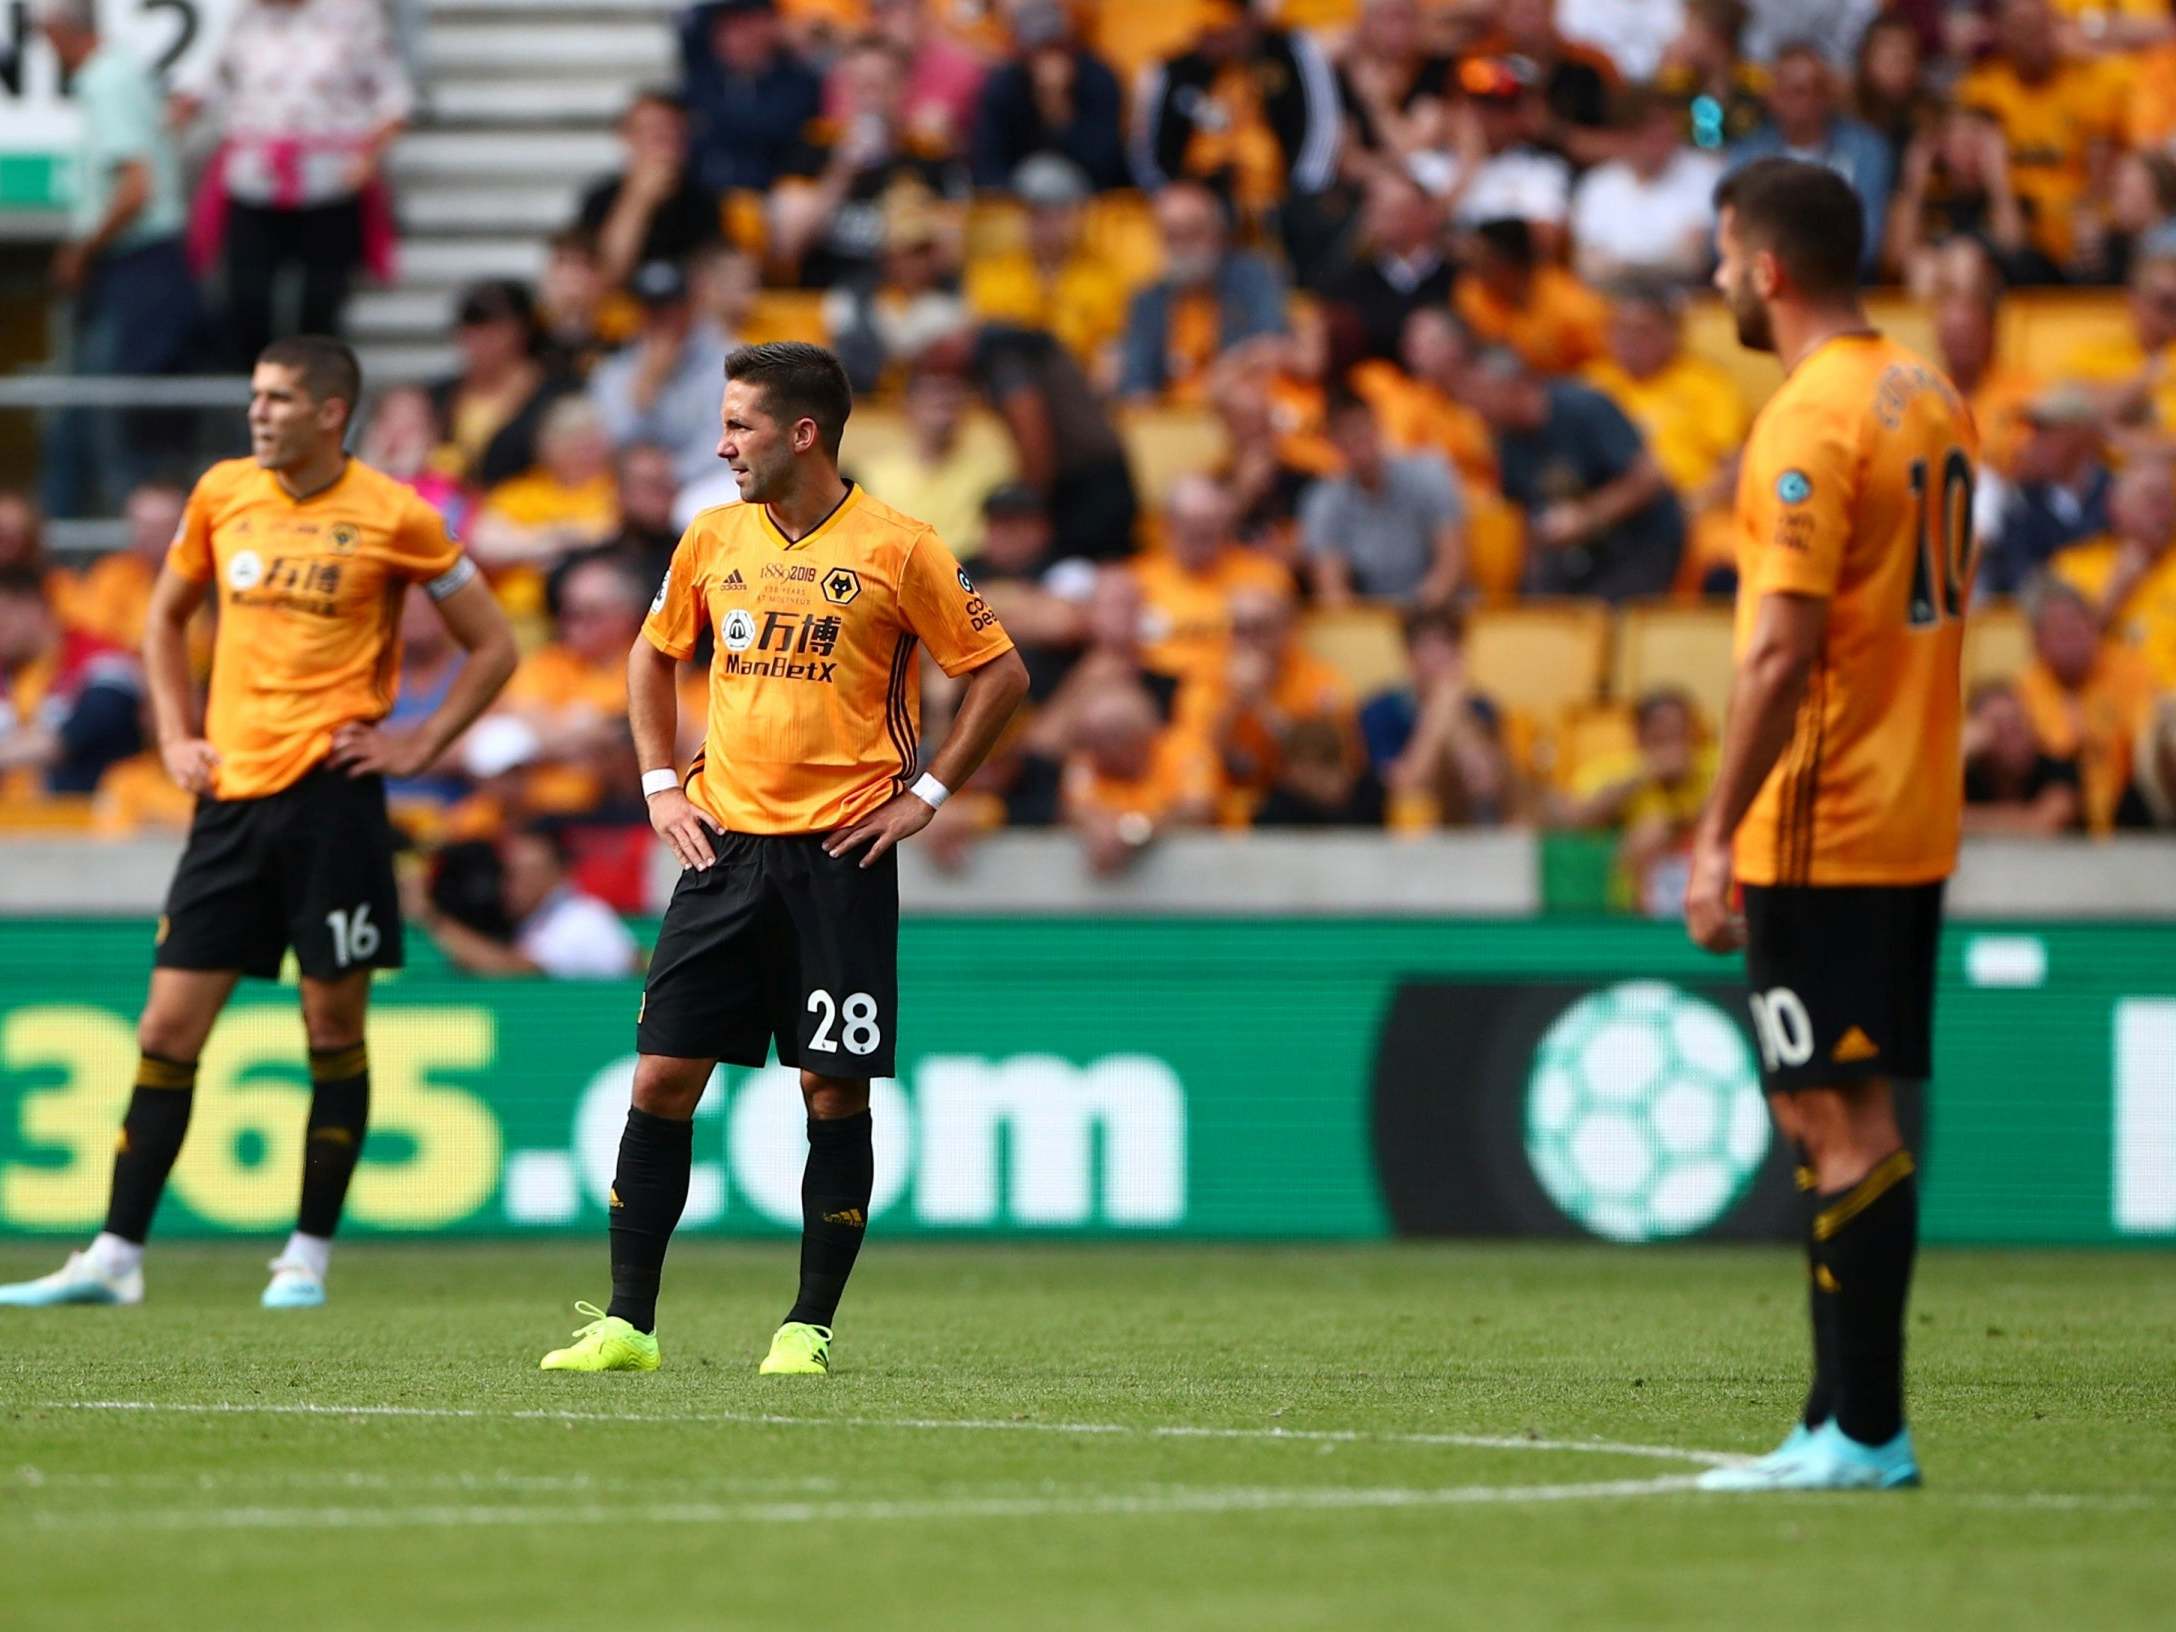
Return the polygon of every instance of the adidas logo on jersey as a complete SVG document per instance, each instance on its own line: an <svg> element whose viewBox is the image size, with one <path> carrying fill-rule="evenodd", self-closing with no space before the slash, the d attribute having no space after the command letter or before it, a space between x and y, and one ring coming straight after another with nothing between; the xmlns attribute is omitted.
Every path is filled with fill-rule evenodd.
<svg viewBox="0 0 2176 1632"><path fill-rule="evenodd" d="M746 585L742 575L736 567L721 582L720 587L724 589L745 589Z"/></svg>

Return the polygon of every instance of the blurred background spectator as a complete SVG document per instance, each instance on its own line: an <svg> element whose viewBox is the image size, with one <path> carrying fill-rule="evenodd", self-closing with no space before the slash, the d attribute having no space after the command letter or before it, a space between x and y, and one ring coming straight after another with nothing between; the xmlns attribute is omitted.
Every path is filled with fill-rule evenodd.
<svg viewBox="0 0 2176 1632"><path fill-rule="evenodd" d="M717 0L692 7L683 18L680 39L687 106L693 119L692 160L699 184L720 196L738 190L761 195L781 176L789 154L823 104L821 77L784 41L773 0Z"/></svg>
<svg viewBox="0 0 2176 1632"><path fill-rule="evenodd" d="M140 667L132 652L87 634L65 631L47 599L42 575L33 566L0 565L0 797L27 796L40 790L54 794L89 795L106 770L142 748L143 683Z"/></svg>
<svg viewBox="0 0 2176 1632"><path fill-rule="evenodd" d="M728 340L709 325L697 323L685 272L675 261L649 261L636 272L629 289L641 309L640 325L632 340L597 366L587 387L610 441L622 445L639 442L671 449L677 479L692 482L711 472L717 464L718 412Z"/></svg>
<svg viewBox="0 0 2176 1632"><path fill-rule="evenodd" d="M1300 504L1301 546L1318 600L1333 607L1358 596L1430 606L1448 601L1459 589L1464 568L1463 505L1455 476L1442 456L1429 451L1398 455L1389 454L1372 405L1349 393L1331 403L1327 428L1342 462L1342 473L1309 487Z"/></svg>
<svg viewBox="0 0 2176 1632"><path fill-rule="evenodd" d="M424 930L451 964L474 975L495 977L543 974L558 979L615 979L639 972L642 957L632 934L609 904L577 888L569 879L566 840L556 828L529 825L507 834L496 847L504 934L472 926L440 908L420 872L404 877L404 917Z"/></svg>
<svg viewBox="0 0 2176 1632"><path fill-rule="evenodd" d="M1088 188L1098 192L1124 187L1130 182L1124 149L1123 97L1117 77L1102 59L1078 42L1068 10L1059 0L1024 0L1010 10L1010 25L1018 56L996 68L982 87L972 129L971 165L974 184L984 190L1027 192L1014 181L1022 166L1039 157L1059 157L1075 168Z"/></svg>
<svg viewBox="0 0 2176 1632"><path fill-rule="evenodd" d="M1284 288L1278 275L1264 258L1230 245L1222 206L1207 186L1181 182L1165 187L1155 200L1156 225L1162 248L1162 276L1135 295L1127 313L1120 394L1176 401L1198 400L1208 369L1220 352L1285 326Z"/></svg>

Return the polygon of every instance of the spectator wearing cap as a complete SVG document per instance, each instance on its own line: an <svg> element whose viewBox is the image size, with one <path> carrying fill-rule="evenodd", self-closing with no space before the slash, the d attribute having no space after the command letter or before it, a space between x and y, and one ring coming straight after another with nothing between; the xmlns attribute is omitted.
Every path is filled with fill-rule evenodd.
<svg viewBox="0 0 2176 1632"><path fill-rule="evenodd" d="M2100 415L2090 394L2072 385L2046 390L2027 405L2022 416L2026 431L2008 481L1983 470L1975 503L1975 517L1983 552L1976 583L1984 593L2013 594L2065 547L2109 532L2114 479L2106 463Z"/></svg>
<svg viewBox="0 0 2176 1632"><path fill-rule="evenodd" d="M1768 119L1729 150L1729 168L1733 171L1762 157L1782 156L1827 166L1851 185L1860 202L1864 233L1862 266L1870 272L1879 262L1886 228L1893 177L1888 145L1877 132L1841 112L1836 69L1818 46L1802 41L1785 46L1775 58L1767 97Z"/></svg>
<svg viewBox="0 0 2176 1632"><path fill-rule="evenodd" d="M1637 282L1620 285L1611 297L1607 354L1585 370L1585 381L1607 396L1633 423L1687 509L1697 513L1730 506L1734 493L1737 456L1749 428L1750 412L1733 378L1720 366L1687 350L1683 342L1684 296L1671 285Z"/></svg>
<svg viewBox="0 0 2176 1632"><path fill-rule="evenodd" d="M1493 700L1473 687L1466 660L1463 619L1453 606L1413 608L1403 618L1403 636L1411 677L1409 683L1374 694L1362 707L1358 721L1371 765L1387 794L1391 826L1407 830L1443 826L1495 826L1515 818L1522 797L1519 778L1504 745L1501 712Z"/></svg>
<svg viewBox="0 0 2176 1632"><path fill-rule="evenodd" d="M565 836L556 828L533 825L518 829L499 841L500 904L511 933L503 938L465 923L439 909L418 872L403 878L403 914L426 931L449 962L468 973L491 978L541 976L565 980L603 980L627 977L640 971L641 955L632 933L605 902L581 890L570 878Z"/></svg>
<svg viewBox="0 0 2176 1632"><path fill-rule="evenodd" d="M141 721L145 694L141 669L134 655L93 635L65 630L48 600L42 575L34 566L0 565L0 793L20 799L43 793L88 795L108 767L136 753L143 745Z"/></svg>
<svg viewBox="0 0 2176 1632"><path fill-rule="evenodd" d="M489 488L519 475L535 466L538 428L553 403L580 390L578 382L546 365L533 300L525 285L493 279L470 287L459 300L453 337L461 360L459 373L433 388L432 398L447 440L444 451L448 473L477 487Z"/></svg>
<svg viewBox="0 0 2176 1632"><path fill-rule="evenodd" d="M639 93L621 118L620 136L627 155L621 173L598 181L583 195L577 223L595 236L600 274L609 289L625 285L639 267L659 261L681 263L720 234L720 210L717 195L699 182L689 165L689 118L683 102L671 91L650 88Z"/></svg>
<svg viewBox="0 0 2176 1632"><path fill-rule="evenodd" d="M2081 776L2076 758L2056 753L2036 735L2031 719L2009 681L1990 681L1973 688L1961 740L1965 763L1963 826L1967 834L1993 834L2020 837L2051 837L2079 829L2082 822Z"/></svg>
<svg viewBox="0 0 2176 1632"><path fill-rule="evenodd" d="M1417 310L1447 306L1456 276L1444 254L1445 220L1436 202L1401 168L1380 171L1370 184L1360 224L1363 248L1359 257L1333 280L1325 293L1338 314L1335 318L1358 336L1366 358L1394 359L1406 321Z"/></svg>
<svg viewBox="0 0 2176 1632"><path fill-rule="evenodd" d="M1638 276L1689 282L1699 280L1712 260L1713 196L1724 166L1718 157L1686 146L1682 113L1669 99L1643 87L1633 87L1619 94L1617 108L1624 139L1622 155L1589 171L1576 186L1570 205L1570 226L1577 274L1592 285Z"/></svg>
<svg viewBox="0 0 2176 1632"><path fill-rule="evenodd" d="M974 257L967 266L965 296L976 318L1044 330L1054 335L1097 382L1114 382L1118 374L1117 342L1124 329L1128 291L1125 281L1110 259L1083 244L1081 212L1091 193L1087 175L1069 159L1042 152L1024 160L1012 178L1012 191L1026 209L1023 241L1020 246Z"/></svg>
<svg viewBox="0 0 2176 1632"><path fill-rule="evenodd" d="M934 342L965 328L967 308L957 290L958 242L943 206L916 186L896 186L884 205L884 248L875 264L834 284L823 296L822 311L831 344L855 390L866 393L894 384L907 361Z"/></svg>
<svg viewBox="0 0 2176 1632"><path fill-rule="evenodd" d="M885 250L887 204L897 192L913 191L953 215L970 193L967 172L948 147L911 128L906 117L907 61L893 42L871 34L857 41L842 57L832 76L841 97L838 114L813 123L784 162L781 178L770 194L771 240L777 262L795 269L803 287L827 288L873 269Z"/></svg>
<svg viewBox="0 0 2176 1632"><path fill-rule="evenodd" d="M1453 144L1442 153L1417 157L1411 167L1417 179L1438 197L1454 222L1469 227L1498 218L1524 221L1552 253L1561 238L1569 210L1571 169L1563 158L1538 143L1547 122L1546 107L1531 66L1518 59L1474 57L1463 63L1458 74L1462 97L1453 114Z"/></svg>
<svg viewBox="0 0 2176 1632"><path fill-rule="evenodd" d="M1464 569L1463 526L1465 507L1456 479L1446 461L1432 453L1389 454L1373 408L1361 397L1344 393L1330 402L1327 432L1343 458L1343 473L1317 481L1302 497L1299 508L1300 549L1318 601L1327 606L1346 605L1356 596L1409 604L1441 604L1459 589Z"/></svg>
<svg viewBox="0 0 2176 1632"><path fill-rule="evenodd" d="M1342 123L1335 81L1327 56L1308 33L1263 27L1253 5L1241 0L1201 0L1199 29L1188 49L1145 70L1134 99L1139 136L1133 164L1140 187L1155 194L1182 177L1210 187L1244 218L1257 218L1290 196L1321 193L1335 180Z"/></svg>
<svg viewBox="0 0 2176 1632"><path fill-rule="evenodd" d="M182 241L185 212L178 157L151 74L133 55L99 36L92 0L39 0L37 22L64 69L77 111L75 169L66 236L54 253L50 273L55 291L71 301L69 370L78 374L165 374L187 367L198 318L197 295ZM168 440L157 417L70 410L56 417L44 450L41 475L45 509L56 517L91 513L111 500L99 490L110 481L116 493L144 472L144 452Z"/></svg>
<svg viewBox="0 0 2176 1632"><path fill-rule="evenodd" d="M1119 387L1123 396L1191 401L1218 354L1256 336L1284 330L1284 284L1274 268L1259 255L1230 247L1224 209L1208 187L1190 181L1167 185L1153 203L1164 255L1162 276L1135 294L1129 306Z"/></svg>
<svg viewBox="0 0 2176 1632"><path fill-rule="evenodd" d="M785 43L772 0L714 0L685 12L680 23L680 43L686 98L693 125L693 165L700 184L715 194L767 192L781 174L804 129L822 112L823 88L820 76Z"/></svg>
<svg viewBox="0 0 2176 1632"><path fill-rule="evenodd" d="M902 444L865 462L856 477L874 496L932 526L957 557L971 561L979 555L982 542L984 501L993 490L1016 477L1013 452L1001 429L989 423L972 423L967 416L972 397L967 382L955 371L921 367L909 371L902 397L907 434Z"/></svg>
<svg viewBox="0 0 2176 1632"><path fill-rule="evenodd" d="M1149 668L1178 677L1182 683L1213 683L1222 670L1230 639L1234 604L1251 591L1290 597L1294 590L1290 573L1276 560L1239 542L1234 531L1237 519L1233 496L1221 482L1196 473L1179 479L1165 505L1165 549L1142 556L1130 568L1141 588L1143 607L1143 659Z"/></svg>
<svg viewBox="0 0 2176 1632"><path fill-rule="evenodd" d="M1108 64L1076 39L1069 13L1060 0L1026 0L1009 15L1017 58L996 68L983 83L973 125L971 164L975 186L988 191L1020 190L1016 180L1025 164L1038 157L1056 157L1075 168L1089 190L1100 192L1131 186L1124 148L1124 110L1121 86Z"/></svg>
<svg viewBox="0 0 2176 1632"><path fill-rule="evenodd" d="M2146 742L2155 710L2154 675L2138 652L2103 640L2095 609L2072 584L2044 574L2027 587L2023 601L2033 638L2033 659L2016 679L2016 692L2035 734L2053 755L2077 763L2084 826L2093 833L2153 825L2153 817L2135 781L2141 743Z"/></svg>
<svg viewBox="0 0 2176 1632"><path fill-rule="evenodd" d="M672 261L653 261L639 268L629 285L642 313L637 337L596 367L587 391L613 444L648 442L672 449L678 479L688 483L712 472L716 463L717 405L727 349L713 329L696 323L685 272Z"/></svg>
<svg viewBox="0 0 2176 1632"><path fill-rule="evenodd" d="M2097 614L2106 637L2142 656L2161 691L2176 693L2176 476L2165 453L2158 457L2141 457L2126 465L2111 497L2109 537L2068 548L2055 557L2050 571L2085 595Z"/></svg>
<svg viewBox="0 0 2176 1632"><path fill-rule="evenodd" d="M1536 371L1551 376L1572 374L1604 354L1607 307L1600 297L1569 271L1545 259L1532 224L1514 217L1486 221L1465 237L1463 248L1464 269L1453 299L1457 314L1481 341L1513 349Z"/></svg>
<svg viewBox="0 0 2176 1632"><path fill-rule="evenodd" d="M1684 515L1659 464L1630 420L1606 397L1586 385L1540 378L1515 352L1500 348L1483 355L1468 373L1468 398L1495 429L1503 493L1526 515L1529 550L1524 583L1531 594L1592 596L1613 602L1667 592L1677 577L1684 541Z"/></svg>

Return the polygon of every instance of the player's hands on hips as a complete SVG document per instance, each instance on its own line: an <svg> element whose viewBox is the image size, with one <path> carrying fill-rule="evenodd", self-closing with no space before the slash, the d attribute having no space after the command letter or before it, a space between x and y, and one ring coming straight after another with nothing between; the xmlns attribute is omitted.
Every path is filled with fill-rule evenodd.
<svg viewBox="0 0 2176 1632"><path fill-rule="evenodd" d="M161 755L167 773L177 786L193 794L210 793L220 755L206 739L191 737L161 743Z"/></svg>
<svg viewBox="0 0 2176 1632"><path fill-rule="evenodd" d="M647 802L650 819L653 827L685 869L702 870L714 864L715 853L709 835L725 831L719 824L693 804L681 788L670 788L650 796Z"/></svg>
<svg viewBox="0 0 2176 1632"><path fill-rule="evenodd" d="M333 734L329 765L345 769L352 778L375 773L397 778L415 776L427 768L431 757L428 746L412 735L390 733L373 724L352 721L338 727Z"/></svg>
<svg viewBox="0 0 2176 1632"><path fill-rule="evenodd" d="M1686 919L1689 937L1704 950L1716 953L1734 952L1746 943L1743 917L1736 912L1731 901L1733 874L1729 839L1715 839L1702 835L1694 841L1686 895Z"/></svg>
<svg viewBox="0 0 2176 1632"><path fill-rule="evenodd" d="M824 842L826 853L834 858L844 857L858 846L868 846L859 864L863 868L869 867L900 842L925 828L936 814L934 808L912 793L900 793L854 826L831 835Z"/></svg>

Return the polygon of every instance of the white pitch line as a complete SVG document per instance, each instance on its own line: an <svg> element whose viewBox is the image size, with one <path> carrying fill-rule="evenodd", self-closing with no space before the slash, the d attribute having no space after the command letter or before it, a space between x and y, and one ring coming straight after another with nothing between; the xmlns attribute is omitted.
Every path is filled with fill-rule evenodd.
<svg viewBox="0 0 2176 1632"><path fill-rule="evenodd" d="M129 1512L124 1519L128 1527L166 1530L333 1529L615 1524L776 1524L1111 1516L1120 1517L1292 1510L1333 1511L1626 1499L1690 1491L1698 1476L1679 1475L1650 1479L1528 1486L1258 1488L1212 1487L1189 1491L1073 1497L981 1497L845 1502L590 1504L579 1506L423 1506L400 1508L318 1507L178 1508ZM36 1529L79 1529L81 1515L34 1514Z"/></svg>
<svg viewBox="0 0 2176 1632"><path fill-rule="evenodd" d="M475 1419L614 1424L717 1424L936 1432L1025 1432L1081 1436L1220 1439L1267 1442L1389 1445L1600 1454L1674 1461L1705 1467L1738 1465L1750 1459L1742 1454L1600 1440L1572 1440L1446 1433L1183 1425L1136 1425L1038 1421L1030 1419L951 1419L796 1416L769 1413L719 1412L653 1413L371 1405L348 1406L305 1402L171 1402L110 1400L29 1403L21 1408L191 1414L257 1414L360 1418Z"/></svg>

